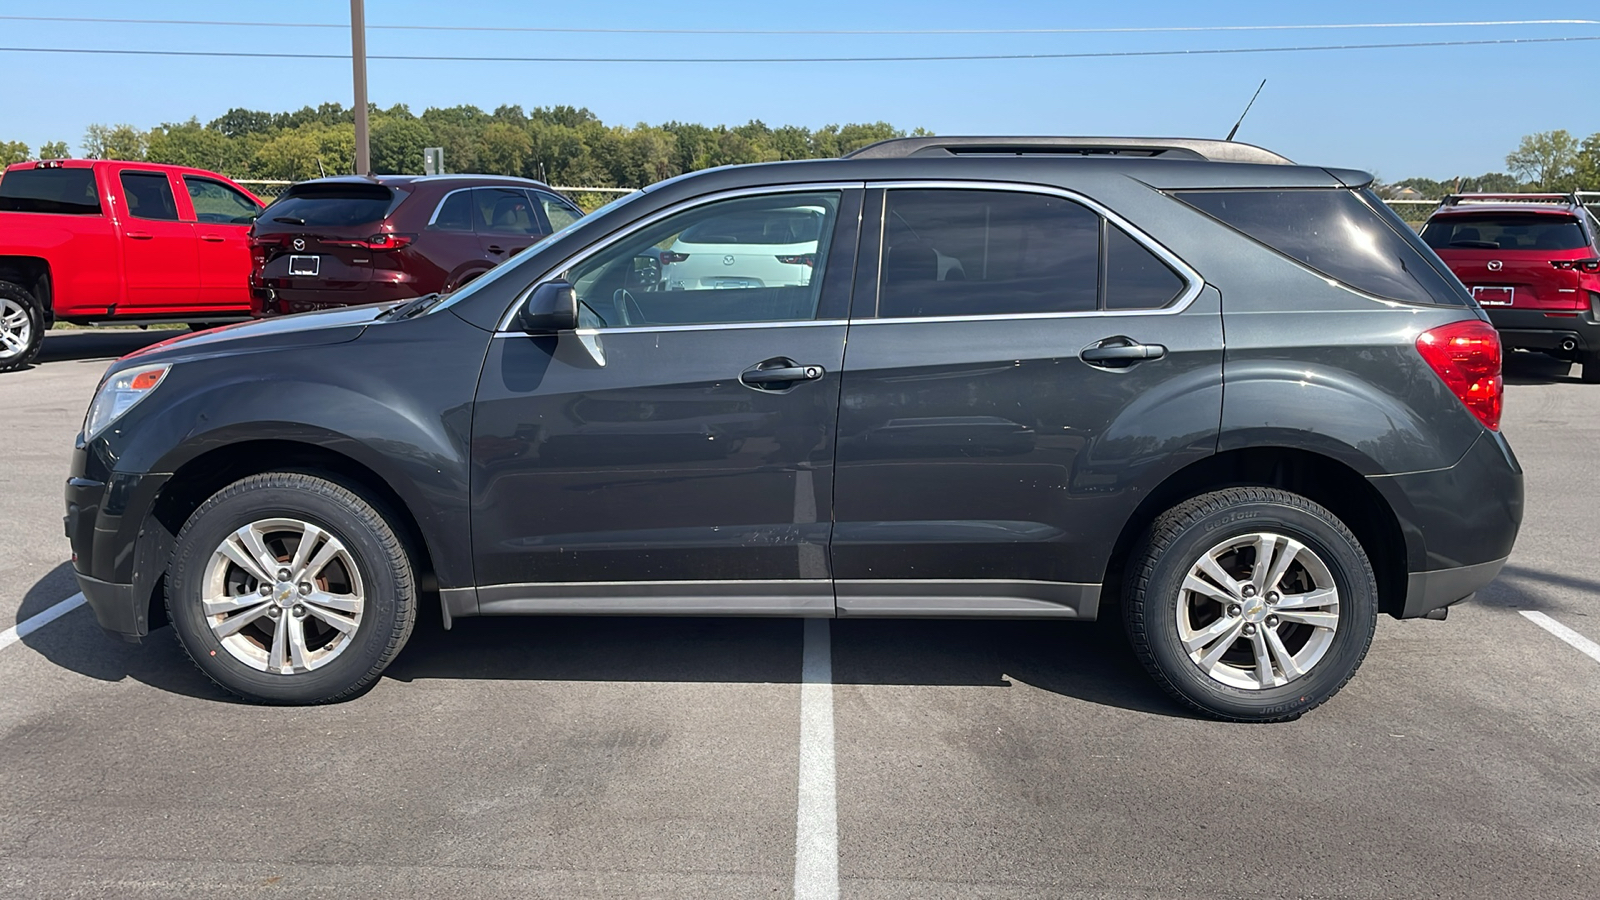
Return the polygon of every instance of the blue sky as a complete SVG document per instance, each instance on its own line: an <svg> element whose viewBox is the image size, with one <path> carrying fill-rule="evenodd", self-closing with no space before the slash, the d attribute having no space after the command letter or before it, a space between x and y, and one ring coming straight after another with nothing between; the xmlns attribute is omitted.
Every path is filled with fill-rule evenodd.
<svg viewBox="0 0 1600 900"><path fill-rule="evenodd" d="M1238 137L1304 162L1365 168L1386 177L1471 175L1497 169L1522 134L1562 127L1582 136L1600 131L1600 108L1592 92L1600 42L1583 43L1108 59L818 64L591 64L372 61L370 97L381 106L404 102L414 109L468 103L491 109L501 104L587 106L609 123L681 121L807 125L878 120L944 133L1224 135L1261 79L1269 83ZM1238 3L1153 0L1117 4L1015 0L808 0L804 3L696 2L523 3L388 0L368 4L368 24L691 29L987 29L1447 22L1516 19L1600 19L1600 5L1592 2L1450 2ZM559 34L372 31L368 52L421 55L733 56L750 57L1100 52L1588 36L1600 37L1600 25L1569 25L1181 33L920 36ZM278 111L328 101L351 102L348 61L66 56L0 52L0 140L67 140L75 149L87 124L128 122L142 127L198 116L204 122L235 106ZM337 29L235 28L0 21L0 46L349 52L349 32ZM348 23L348 4L336 0L259 3L80 1L64 7L0 0L0 14Z"/></svg>

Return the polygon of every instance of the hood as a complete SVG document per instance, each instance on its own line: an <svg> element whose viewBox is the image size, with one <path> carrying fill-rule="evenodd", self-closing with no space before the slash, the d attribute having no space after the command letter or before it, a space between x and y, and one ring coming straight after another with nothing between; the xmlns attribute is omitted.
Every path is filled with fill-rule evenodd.
<svg viewBox="0 0 1600 900"><path fill-rule="evenodd" d="M200 332L181 335L143 348L123 357L112 366L113 370L137 363L174 362L268 350L291 346L300 348L345 343L358 337L367 326L394 304L374 304L354 307L345 307L253 321Z"/></svg>

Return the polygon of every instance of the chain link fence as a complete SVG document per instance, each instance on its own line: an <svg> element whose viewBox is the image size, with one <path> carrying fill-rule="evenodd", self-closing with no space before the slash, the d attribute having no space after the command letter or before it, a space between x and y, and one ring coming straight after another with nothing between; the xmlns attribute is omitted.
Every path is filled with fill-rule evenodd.
<svg viewBox="0 0 1600 900"><path fill-rule="evenodd" d="M618 197L632 193L636 189L625 188L579 186L552 186L553 189L565 195L586 212L591 212ZM234 181L269 204L289 187L297 182L282 180L262 180L243 179Z"/></svg>

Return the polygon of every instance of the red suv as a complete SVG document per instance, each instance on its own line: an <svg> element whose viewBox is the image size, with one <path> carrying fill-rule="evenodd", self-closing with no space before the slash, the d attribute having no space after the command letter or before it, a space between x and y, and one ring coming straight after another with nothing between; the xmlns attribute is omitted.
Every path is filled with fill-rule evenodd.
<svg viewBox="0 0 1600 900"><path fill-rule="evenodd" d="M259 317L339 306L398 300L459 287L539 240L583 217L578 207L540 182L520 178L478 175L339 177L303 182L290 187L260 215L250 233L252 256L252 312Z"/></svg>
<svg viewBox="0 0 1600 900"><path fill-rule="evenodd" d="M1535 350L1581 363L1584 383L1600 383L1600 224L1575 196L1559 194L1466 194L1447 197L1424 225L1422 237L1470 290L1499 331L1506 348Z"/></svg>

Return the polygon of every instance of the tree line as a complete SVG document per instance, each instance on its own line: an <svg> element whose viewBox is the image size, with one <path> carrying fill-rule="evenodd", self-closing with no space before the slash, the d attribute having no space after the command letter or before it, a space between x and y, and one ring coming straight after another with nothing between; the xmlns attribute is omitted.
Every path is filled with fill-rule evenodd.
<svg viewBox="0 0 1600 900"><path fill-rule="evenodd" d="M1523 136L1517 148L1505 157L1507 172L1493 172L1478 176L1436 180L1428 178L1410 178L1384 186L1385 192L1391 195L1406 187L1429 199L1439 199L1451 193L1492 192L1568 192L1578 190L1600 190L1600 132L1580 140L1566 130L1554 130Z"/></svg>
<svg viewBox="0 0 1600 900"><path fill-rule="evenodd" d="M797 126L771 127L758 120L731 127L674 122L630 127L607 125L588 109L568 106L539 107L528 111L512 104L486 112L472 105L428 109L416 116L403 104L370 111L370 146L373 171L378 174L422 174L424 147L442 147L447 171L525 176L560 185L636 188L689 171L729 164L837 156L871 143L908 133L884 122L824 126L815 130ZM355 142L353 111L335 102L279 113L237 108L203 125L196 118L143 130L128 124L88 126L81 143L83 157L178 164L211 170L239 179L298 180L354 172ZM0 141L0 163L32 159L26 144ZM62 141L40 147L40 158L66 158L69 150Z"/></svg>

